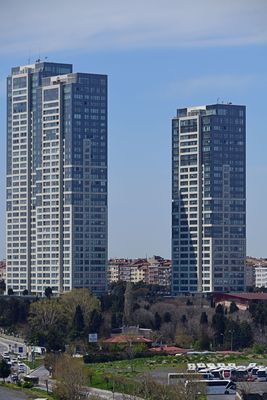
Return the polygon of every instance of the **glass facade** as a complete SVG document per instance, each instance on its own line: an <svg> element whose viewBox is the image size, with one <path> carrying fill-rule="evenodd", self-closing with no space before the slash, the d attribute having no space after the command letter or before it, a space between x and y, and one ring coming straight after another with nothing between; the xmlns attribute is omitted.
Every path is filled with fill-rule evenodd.
<svg viewBox="0 0 267 400"><path fill-rule="evenodd" d="M46 287L51 286L55 294L77 288L88 288L98 294L106 291L107 241L107 75L72 73L72 66L67 64L45 63L37 63L33 65L13 68L11 76L7 79L8 87L7 177L7 289L11 288L20 295L27 288L30 293L42 295Z"/></svg>
<svg viewBox="0 0 267 400"><path fill-rule="evenodd" d="M172 120L172 260L173 264L172 279L172 290L174 294L190 292L230 291L243 291L245 286L244 277L244 271L246 251L246 153L245 149L246 131L246 124L245 107L229 104L217 104L177 110L177 117Z"/></svg>

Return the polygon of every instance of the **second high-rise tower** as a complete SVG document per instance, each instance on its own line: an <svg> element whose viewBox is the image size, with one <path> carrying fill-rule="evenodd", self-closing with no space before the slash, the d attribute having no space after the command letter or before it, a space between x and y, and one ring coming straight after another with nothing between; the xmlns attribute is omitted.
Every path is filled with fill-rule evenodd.
<svg viewBox="0 0 267 400"><path fill-rule="evenodd" d="M245 107L228 103L185 108L177 110L177 115L172 122L172 260L173 264L172 287L173 294L188 292L232 291L244 291L244 271L246 251L246 160L245 148L246 134L246 124Z"/></svg>

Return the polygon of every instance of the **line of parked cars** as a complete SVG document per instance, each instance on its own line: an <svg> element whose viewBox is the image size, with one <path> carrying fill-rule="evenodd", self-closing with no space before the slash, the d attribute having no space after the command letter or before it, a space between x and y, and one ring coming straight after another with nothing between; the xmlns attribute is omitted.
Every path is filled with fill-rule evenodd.
<svg viewBox="0 0 267 400"><path fill-rule="evenodd" d="M197 373L201 375L203 379L224 379L231 380L235 382L250 381L267 382L267 366L258 365L255 363L251 363L247 366L243 365L237 365L233 363L226 364L222 363L213 364L215 363L199 363L195 364L188 364L187 373Z"/></svg>
<svg viewBox="0 0 267 400"><path fill-rule="evenodd" d="M10 377L11 381L15 382L18 381L20 373L21 374L26 374L27 372L27 366L23 363L21 362L23 357L19 356L16 358L11 358L11 354L8 352L4 352L1 354L1 358L11 367L11 373Z"/></svg>

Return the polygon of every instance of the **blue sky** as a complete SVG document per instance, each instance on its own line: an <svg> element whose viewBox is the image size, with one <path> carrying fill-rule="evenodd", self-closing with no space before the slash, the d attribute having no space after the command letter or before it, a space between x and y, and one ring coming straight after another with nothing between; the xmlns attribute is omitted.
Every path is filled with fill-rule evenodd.
<svg viewBox="0 0 267 400"><path fill-rule="evenodd" d="M104 73L109 75L109 257L142 257L155 254L170 258L171 208L171 119L179 107L216 103L217 99L247 105L247 254L267 257L266 240L267 212L266 208L267 190L266 180L267 174L267 108L267 0L225 0L221 2L214 0L142 0L109 0L43 1L29 0L25 2L10 0L0 4L0 144L2 151L0 162L0 258L5 257L5 162L6 128L5 111L6 105L5 80L12 66L27 64L29 57L31 62L38 58L48 57L49 61L74 63L74 71Z"/></svg>

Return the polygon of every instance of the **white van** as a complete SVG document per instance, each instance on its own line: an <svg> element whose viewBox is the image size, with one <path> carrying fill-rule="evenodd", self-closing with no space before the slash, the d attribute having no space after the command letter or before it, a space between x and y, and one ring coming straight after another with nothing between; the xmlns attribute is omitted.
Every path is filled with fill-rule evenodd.
<svg viewBox="0 0 267 400"><path fill-rule="evenodd" d="M187 380L186 385L202 385L204 384L206 388L206 394L209 395L217 395L215 394L224 395L231 394L235 395L236 393L236 384L233 382L229 380L219 380L213 379L215 380L206 380L192 381L188 381Z"/></svg>
<svg viewBox="0 0 267 400"><path fill-rule="evenodd" d="M184 373L168 373L168 385L173 384L177 384L177 383L189 381L194 380L198 381L201 380L210 380L214 379L213 373L205 372L204 373L201 371L202 372Z"/></svg>

